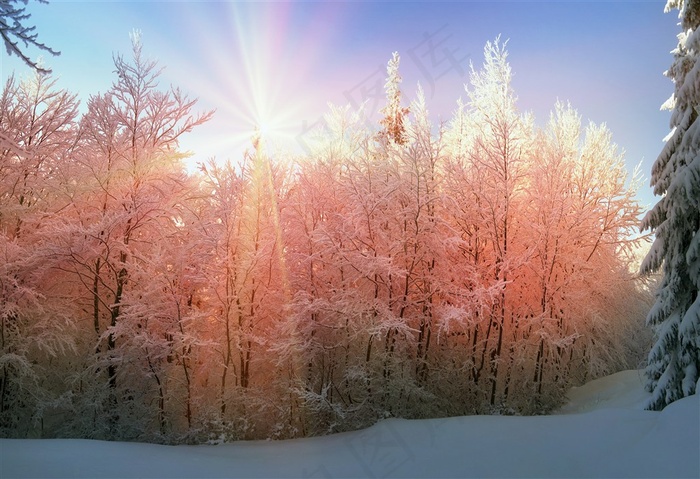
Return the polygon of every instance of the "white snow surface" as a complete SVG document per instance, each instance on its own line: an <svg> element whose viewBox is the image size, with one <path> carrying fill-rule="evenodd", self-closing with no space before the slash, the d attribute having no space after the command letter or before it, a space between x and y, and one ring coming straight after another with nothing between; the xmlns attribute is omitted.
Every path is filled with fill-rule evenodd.
<svg viewBox="0 0 700 479"><path fill-rule="evenodd" d="M64 439L24 440L0 439L0 478L120 478L151 477L155 478L324 477L622 477L644 478L700 477L700 400L696 395L674 402L660 413L642 410L649 395L643 391L641 371L625 371L589 383L570 392L570 402L553 415L533 417L475 416L428 420L386 420L364 430L321 437L282 441L252 441L219 445L177 446Z"/></svg>
<svg viewBox="0 0 700 479"><path fill-rule="evenodd" d="M643 410L650 396L644 389L646 379L643 370L633 371L623 371L589 382L583 386L572 388L567 395L569 401L554 414L570 414L590 412L601 409L622 409Z"/></svg>

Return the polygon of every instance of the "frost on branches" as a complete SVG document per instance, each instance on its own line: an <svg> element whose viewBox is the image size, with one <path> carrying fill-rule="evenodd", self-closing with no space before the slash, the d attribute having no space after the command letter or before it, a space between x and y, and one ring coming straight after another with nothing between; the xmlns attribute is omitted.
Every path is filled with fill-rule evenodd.
<svg viewBox="0 0 700 479"><path fill-rule="evenodd" d="M39 41L34 26L27 26L26 21L30 18L30 14L26 12L26 7L16 6L16 4L27 4L29 0L0 0L0 36L3 42L8 55L15 55L22 59L23 62L37 71L43 73L47 73L52 70L44 68L39 62L33 61L23 49L32 46L37 48L54 56L60 55L60 52L54 50ZM1 136L0 138L0 145L5 141ZM45 0L39 0L40 3L49 3Z"/></svg>
<svg viewBox="0 0 700 479"><path fill-rule="evenodd" d="M397 52L394 52L392 58L388 63L387 68L387 79L385 85L385 89L387 97L387 104L381 111L385 116L380 122L384 128L382 135L393 141L396 145L403 145L407 142L404 120L410 109L401 106L401 91L399 87L402 80L399 71L400 58Z"/></svg>
<svg viewBox="0 0 700 479"><path fill-rule="evenodd" d="M50 74L22 83L9 79L0 95L0 131L14 146L0 148L0 437L72 437L176 443L197 443L318 435L366 427L386 417L421 418L493 413L545 414L561 403L569 387L639 364L651 334L639 321L651 306L651 296L630 271L639 213L635 180L629 181L622 156L604 125L584 124L572 106L557 104L545 128L518 109L504 42L487 42L482 67L473 68L465 98L448 124L433 126L421 87L412 97L401 92L398 54L389 61L382 123L369 125L362 110L332 106L314 150L293 162L288 153L269 154L261 139L239 161L203 163L195 174L185 172L178 140L210 117L194 113L195 103L177 88L160 88L158 63L146 58L137 32L132 38L132 57L114 56L116 76L110 90L90 97L81 115L75 95L56 89Z"/></svg>
<svg viewBox="0 0 700 479"><path fill-rule="evenodd" d="M674 61L666 74L675 84L675 92L664 107L673 109L671 120L672 130L662 151L652 169L652 184L655 194L663 196L643 220L642 228L654 230L656 239L642 266L642 273L654 272L663 266L663 278L653 306L647 317L647 323L656 328L657 340L649 355L646 373L648 378L647 389L653 393L647 408L659 410L676 400L694 393L700 367L700 300L698 293L700 286L700 124L697 117L700 106L700 64L698 60L700 49L700 2L693 0L670 0L665 7L667 12L674 8L679 9L680 24L683 31L678 35L679 43L674 52Z"/></svg>

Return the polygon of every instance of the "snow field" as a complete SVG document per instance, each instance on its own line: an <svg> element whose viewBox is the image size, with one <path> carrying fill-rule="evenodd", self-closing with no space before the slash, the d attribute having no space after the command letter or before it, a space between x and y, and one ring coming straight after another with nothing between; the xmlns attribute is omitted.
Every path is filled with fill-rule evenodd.
<svg viewBox="0 0 700 479"><path fill-rule="evenodd" d="M648 394L643 391L641 371L624 371L571 390L569 403L554 415L534 417L477 416L427 420L388 419L364 430L321 437L274 442L256 441L209 446L166 446L136 443L116 443L86 440L0 440L0 475L3 479L44 477L67 478L150 477L154 478L327 477L649 477L657 478L700 477L700 402L697 395L675 402L661 412L643 411Z"/></svg>

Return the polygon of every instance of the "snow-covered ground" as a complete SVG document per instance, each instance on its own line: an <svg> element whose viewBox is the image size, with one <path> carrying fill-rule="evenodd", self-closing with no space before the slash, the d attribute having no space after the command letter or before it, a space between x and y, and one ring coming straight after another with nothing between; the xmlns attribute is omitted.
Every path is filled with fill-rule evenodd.
<svg viewBox="0 0 700 479"><path fill-rule="evenodd" d="M625 371L571 390L569 403L554 415L535 417L508 417L478 416L431 420L385 420L365 430L323 437L274 442L244 442L214 446L172 446L80 440L0 440L0 478L39 477L121 477L205 478L216 477L598 477L700 477L700 402L697 395L675 402L661 412L643 411L646 395L642 388L643 379L640 371Z"/></svg>

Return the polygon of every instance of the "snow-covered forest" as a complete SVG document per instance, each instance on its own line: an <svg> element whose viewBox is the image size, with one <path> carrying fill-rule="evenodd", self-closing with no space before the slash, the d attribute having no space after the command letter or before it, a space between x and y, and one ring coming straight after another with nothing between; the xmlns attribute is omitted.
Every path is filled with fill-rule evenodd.
<svg viewBox="0 0 700 479"><path fill-rule="evenodd" d="M244 158L204 161L194 173L184 169L179 141L209 119L185 93L159 83L160 68L135 36L131 53L115 56L113 86L80 105L75 94L58 88L50 73L8 78L1 95L2 149L0 153L0 434L5 437L69 437L173 443L308 436L364 428L385 417L426 418L474 414L543 414L562 404L566 390L594 378L641 365L652 343L644 318L653 301L650 279L637 276L639 239L635 235L642 211L636 199L637 178L628 176L623 157L605 126L587 123L566 103L553 105L550 119L540 122L518 109L505 42L487 42L482 65L475 65L462 101L449 123L433 124L422 92L409 99L402 93L399 55L387 62L386 100L379 123L348 107L331 107L311 153L296 155L268 151L264 135L255 135Z"/></svg>

